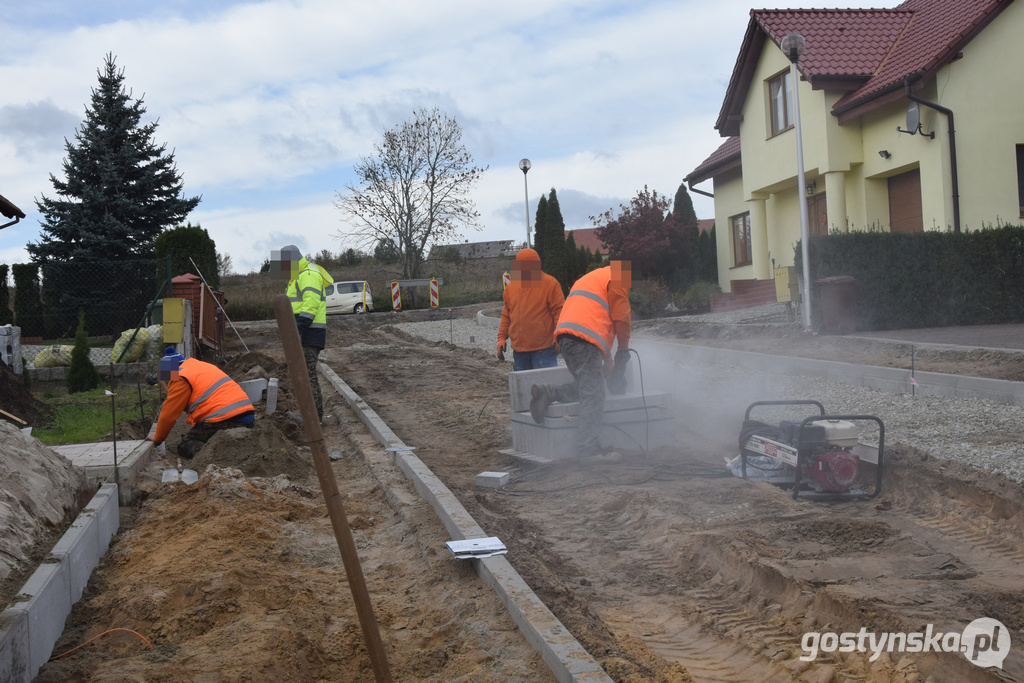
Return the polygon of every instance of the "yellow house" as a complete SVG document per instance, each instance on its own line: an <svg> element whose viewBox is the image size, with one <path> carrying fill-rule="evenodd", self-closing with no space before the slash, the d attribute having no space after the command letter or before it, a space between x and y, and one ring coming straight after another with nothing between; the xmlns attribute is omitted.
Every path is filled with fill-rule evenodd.
<svg viewBox="0 0 1024 683"><path fill-rule="evenodd" d="M743 280L770 280L773 266L794 265L794 249L801 236L800 203L806 203L810 235L852 231L971 230L1008 223L1019 224L1024 216L1024 22L1024 4L1008 0L909 0L892 9L753 10L715 128L727 141L685 178L690 189L710 179L713 184L720 284L725 293ZM791 56L795 57L805 182L798 188L796 115L793 110ZM800 34L807 44L801 55L781 49L789 34Z"/></svg>

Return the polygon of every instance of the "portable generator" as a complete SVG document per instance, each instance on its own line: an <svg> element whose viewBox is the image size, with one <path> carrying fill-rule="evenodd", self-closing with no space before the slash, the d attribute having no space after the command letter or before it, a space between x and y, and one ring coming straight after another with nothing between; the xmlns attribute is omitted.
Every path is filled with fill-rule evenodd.
<svg viewBox="0 0 1024 683"><path fill-rule="evenodd" d="M800 400L796 401L757 401L747 408L739 441L740 451L736 468L744 479L751 479L747 472L756 470L759 479L783 486L792 485L792 496L797 499L802 490L807 498L873 498L880 493L884 456L884 424L878 417L871 415L829 415L819 401ZM782 420L777 426L751 419L751 414L758 406L801 406L815 406L819 413L799 420ZM860 442L858 423L872 420L878 427L878 447ZM863 462L874 467L874 490L870 493L858 487Z"/></svg>

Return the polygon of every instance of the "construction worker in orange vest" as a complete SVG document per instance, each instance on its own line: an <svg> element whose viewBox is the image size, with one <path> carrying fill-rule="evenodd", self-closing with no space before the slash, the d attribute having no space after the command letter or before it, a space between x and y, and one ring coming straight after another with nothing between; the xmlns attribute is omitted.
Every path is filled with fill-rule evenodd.
<svg viewBox="0 0 1024 683"><path fill-rule="evenodd" d="M629 261L612 261L610 265L590 272L577 280L565 301L555 332L560 351L574 378L574 382L558 385L536 384L531 387L531 416L536 423L542 424L548 407L551 402L580 402L576 458L589 459L603 454L599 439L603 416L605 393L605 374L617 364L625 365L629 358L629 343L631 332L631 309L628 296L631 280L631 269ZM618 349L613 356L612 349L615 341Z"/></svg>
<svg viewBox="0 0 1024 683"><path fill-rule="evenodd" d="M557 360L554 333L564 302L561 286L555 278L541 270L540 256L534 249L526 248L518 252L512 266L512 277L503 294L503 306L498 334L497 357L503 360L507 340L511 339L513 352L513 370L517 371L556 366Z"/></svg>
<svg viewBox="0 0 1024 683"><path fill-rule="evenodd" d="M215 365L194 359L185 359L179 354L165 354L160 363L160 378L166 385L167 395L160 412L155 432L147 438L158 445L164 442L183 411L187 413L186 422L193 427L182 439L177 448L178 456L187 459L192 459L215 433L223 429L254 426L254 408L244 390Z"/></svg>

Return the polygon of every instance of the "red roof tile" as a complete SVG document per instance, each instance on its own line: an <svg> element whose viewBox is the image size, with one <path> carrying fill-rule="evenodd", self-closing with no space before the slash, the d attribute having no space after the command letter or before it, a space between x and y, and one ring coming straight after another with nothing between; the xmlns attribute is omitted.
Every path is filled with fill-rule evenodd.
<svg viewBox="0 0 1024 683"><path fill-rule="evenodd" d="M729 138L693 171L685 177L684 181L691 187L725 171L732 167L740 165L741 155L740 136L734 136Z"/></svg>

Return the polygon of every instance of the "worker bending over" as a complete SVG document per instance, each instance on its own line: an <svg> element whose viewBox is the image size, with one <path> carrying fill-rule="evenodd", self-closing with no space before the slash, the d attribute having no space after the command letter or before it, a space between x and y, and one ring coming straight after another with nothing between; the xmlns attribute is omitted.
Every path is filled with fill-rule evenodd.
<svg viewBox="0 0 1024 683"><path fill-rule="evenodd" d="M498 334L497 357L503 360L506 340L511 339L513 352L514 371L551 367L556 367L557 361L554 333L564 302L561 286L554 277L542 271L540 257L534 249L527 248L519 251L512 265L512 277L503 294L503 306Z"/></svg>
<svg viewBox="0 0 1024 683"><path fill-rule="evenodd" d="M594 270L577 280L565 301L555 332L559 349L575 381L559 385L536 384L531 387L531 416L536 423L542 424L549 403L579 401L579 411L576 458L591 458L602 454L599 437L602 424L605 394L605 367L610 371L615 364L625 364L629 358L629 343L631 331L631 311L628 294L631 283L631 270L629 261L612 261L611 265ZM618 351L612 356L613 344L617 339Z"/></svg>
<svg viewBox="0 0 1024 683"><path fill-rule="evenodd" d="M186 422L193 427L183 437L177 448L178 456L190 460L200 451L214 434L223 429L254 426L254 408L244 390L215 365L194 359L185 359L178 354L167 354L161 359L160 378L166 384L167 396L161 408L155 432L148 439L158 445L164 442L182 412L187 413Z"/></svg>

